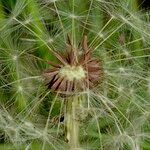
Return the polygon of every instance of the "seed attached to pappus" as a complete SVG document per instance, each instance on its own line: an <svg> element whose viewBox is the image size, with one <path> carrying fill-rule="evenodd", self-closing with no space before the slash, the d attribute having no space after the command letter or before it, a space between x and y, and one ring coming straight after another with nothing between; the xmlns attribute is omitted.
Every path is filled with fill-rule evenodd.
<svg viewBox="0 0 150 150"><path fill-rule="evenodd" d="M43 76L44 76L47 87L52 90L63 94L72 94L75 92L81 92L87 90L85 89L90 89L94 87L98 82L102 80L103 75L103 71L101 61L96 58L92 56L92 50L88 47L87 40L87 36L84 36L82 40L81 44L78 48L74 48L68 35L67 43L67 47L65 53L61 54L57 52L55 55L59 62L60 63L54 64L55 63L49 61L48 63L52 66L52 68L45 71L44 70Z"/></svg>

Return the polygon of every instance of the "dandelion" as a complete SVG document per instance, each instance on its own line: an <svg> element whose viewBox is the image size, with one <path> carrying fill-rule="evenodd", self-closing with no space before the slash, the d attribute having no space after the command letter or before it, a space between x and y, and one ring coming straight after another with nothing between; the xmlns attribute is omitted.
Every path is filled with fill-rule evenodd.
<svg viewBox="0 0 150 150"><path fill-rule="evenodd" d="M87 36L84 36L80 46L76 49L73 46L69 37L68 35L67 48L66 53L61 55L57 53L56 56L59 59L60 63L56 64L50 62L50 64L53 68L48 70L44 72L43 76L45 77L46 81L46 85L55 92L61 93L62 94L66 96L65 105L65 118L66 134L66 138L70 146L71 150L74 149L79 148L79 122L75 119L77 119L77 113L80 109L83 99L81 99L75 95L73 94L78 94L78 92L81 92L87 90L85 89L90 89L95 86L98 82L102 80L102 77L103 73L101 61L100 61L92 56L92 50L88 47L87 40ZM71 97L67 98L68 95L74 95Z"/></svg>
<svg viewBox="0 0 150 150"><path fill-rule="evenodd" d="M57 53L57 57L61 63L55 64L49 61L49 64L54 68L45 71L43 74L45 78L48 88L60 93L71 94L76 91L76 92L85 91L85 90L93 87L99 82L102 80L103 73L101 61L96 58L92 56L92 50L88 47L87 42L87 36L84 36L81 46L79 46L76 50L73 46L69 37L68 35L67 48L66 53L61 55Z"/></svg>

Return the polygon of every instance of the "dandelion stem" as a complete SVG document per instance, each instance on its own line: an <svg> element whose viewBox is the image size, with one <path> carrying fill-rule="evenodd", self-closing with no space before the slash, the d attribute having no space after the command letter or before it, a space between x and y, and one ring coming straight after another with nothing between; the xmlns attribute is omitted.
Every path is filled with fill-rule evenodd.
<svg viewBox="0 0 150 150"><path fill-rule="evenodd" d="M66 127L66 137L68 141L70 148L70 150L72 150L78 148L79 148L79 123L76 117L76 111L79 106L78 98L73 98L75 97L67 99L66 104L66 117L65 115L66 119L65 121Z"/></svg>

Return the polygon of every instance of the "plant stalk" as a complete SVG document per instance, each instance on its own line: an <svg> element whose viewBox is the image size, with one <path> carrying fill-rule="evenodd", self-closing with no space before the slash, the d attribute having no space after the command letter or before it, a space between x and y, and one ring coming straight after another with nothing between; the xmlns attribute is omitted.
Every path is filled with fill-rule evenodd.
<svg viewBox="0 0 150 150"><path fill-rule="evenodd" d="M79 148L79 121L77 119L77 112L76 112L80 105L79 106L78 98L76 98L72 97L72 98L67 99L66 104L66 114L65 119L66 117L65 121L66 131L66 137L70 147L70 150L74 150L78 148Z"/></svg>

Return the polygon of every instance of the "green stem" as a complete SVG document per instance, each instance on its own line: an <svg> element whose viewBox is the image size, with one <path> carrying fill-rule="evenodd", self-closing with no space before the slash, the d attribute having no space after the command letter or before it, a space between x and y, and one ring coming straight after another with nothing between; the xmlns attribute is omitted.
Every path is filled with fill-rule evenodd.
<svg viewBox="0 0 150 150"><path fill-rule="evenodd" d="M76 112L79 107L79 103L77 98L69 98L71 99L67 99L66 104L66 114L65 118L66 118L65 122L66 126L66 137L68 141L70 148L70 150L74 150L73 149L79 148L79 123L76 116Z"/></svg>

